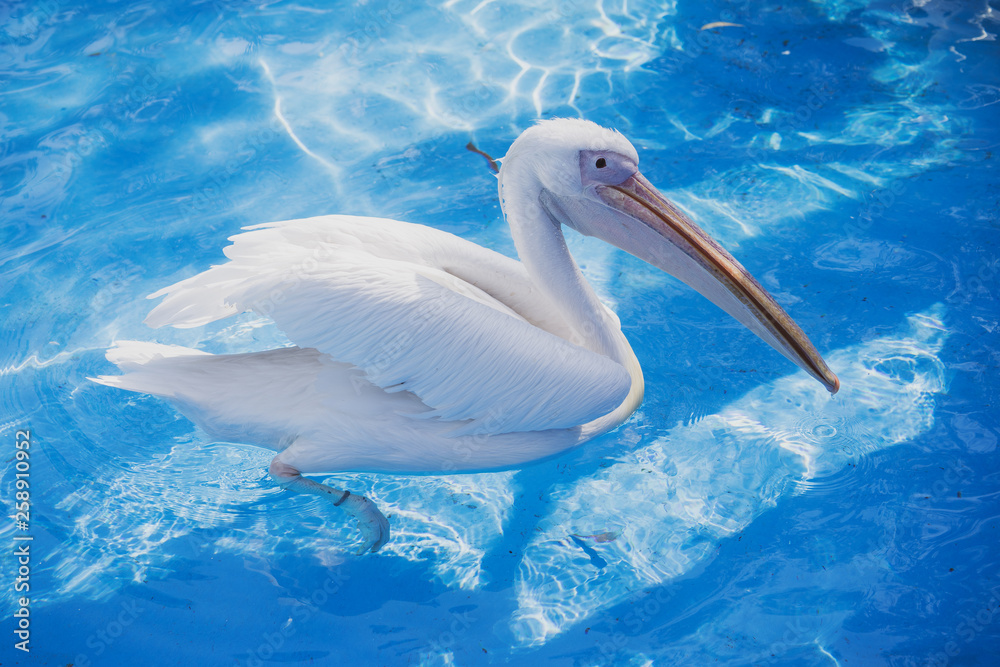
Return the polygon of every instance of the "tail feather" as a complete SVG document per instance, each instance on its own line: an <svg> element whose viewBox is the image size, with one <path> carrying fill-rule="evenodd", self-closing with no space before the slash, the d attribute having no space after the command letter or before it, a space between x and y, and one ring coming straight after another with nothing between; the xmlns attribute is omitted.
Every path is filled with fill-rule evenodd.
<svg viewBox="0 0 1000 667"><path fill-rule="evenodd" d="M107 352L107 358L124 371L123 375L88 378L96 383L139 393L150 394L167 400L182 414L218 440L254 444L272 448L297 436L304 424L307 429L341 398L358 402L354 371L349 365L322 361L319 351L294 347L239 354L210 354L181 346L133 341L120 341ZM318 393L314 387L320 370L328 373L325 393Z"/></svg>
<svg viewBox="0 0 1000 667"><path fill-rule="evenodd" d="M171 373L165 371L159 361L181 357L203 357L212 355L205 352L181 346L138 341L119 341L107 351L106 358L127 374L118 376L102 376L87 378L95 383L137 392L166 397L174 396L178 387Z"/></svg>

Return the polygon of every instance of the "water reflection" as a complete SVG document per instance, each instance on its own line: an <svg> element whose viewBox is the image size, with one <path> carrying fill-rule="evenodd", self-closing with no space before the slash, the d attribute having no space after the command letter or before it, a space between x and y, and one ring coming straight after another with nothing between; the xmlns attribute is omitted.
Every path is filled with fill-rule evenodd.
<svg viewBox="0 0 1000 667"><path fill-rule="evenodd" d="M933 424L933 396L945 389L944 368L937 355L948 333L942 324L943 308L937 307L911 317L902 333L834 352L826 358L841 378L842 391L832 399L819 387L811 386L806 375L799 373L753 391L722 411L691 425L677 427L629 453L615 464L553 492L555 507L524 554L517 581L518 609L513 620L514 633L522 644L540 644L588 617L639 590L661 585L711 557L720 541L735 534L786 495L805 491L822 492L825 485L843 486L863 483L861 472L851 480L840 479L837 472L877 450L909 440ZM581 548L574 536L609 532L621 533L618 538Z"/></svg>

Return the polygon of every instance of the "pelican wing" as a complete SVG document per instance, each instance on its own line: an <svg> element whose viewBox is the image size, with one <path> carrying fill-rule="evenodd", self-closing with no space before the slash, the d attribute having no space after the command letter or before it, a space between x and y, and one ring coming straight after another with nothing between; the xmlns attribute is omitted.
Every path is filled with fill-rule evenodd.
<svg viewBox="0 0 1000 667"><path fill-rule="evenodd" d="M397 221L343 216L329 216L262 226L234 237L226 252L231 261L153 294L167 297L146 317L150 326L192 327L249 310L272 318L295 344L321 351L362 369L370 380L387 391L411 391L429 407L413 417L457 421L456 433L532 431L574 427L613 411L627 396L631 381L623 366L563 339L567 327L532 286L519 263L441 231Z"/></svg>

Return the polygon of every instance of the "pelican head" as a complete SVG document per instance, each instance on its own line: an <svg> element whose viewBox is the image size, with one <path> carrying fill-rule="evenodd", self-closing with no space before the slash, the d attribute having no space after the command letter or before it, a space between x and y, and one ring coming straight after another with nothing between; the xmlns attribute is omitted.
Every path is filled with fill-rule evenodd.
<svg viewBox="0 0 1000 667"><path fill-rule="evenodd" d="M538 236L530 230L515 229L515 220L536 220L539 226L566 225L587 236L595 236L676 277L710 300L836 394L840 383L802 330L737 260L656 189L638 170L638 153L622 134L583 120L559 119L544 121L522 133L503 160L500 175L501 200L516 237ZM504 199L505 187L520 194L516 201Z"/></svg>

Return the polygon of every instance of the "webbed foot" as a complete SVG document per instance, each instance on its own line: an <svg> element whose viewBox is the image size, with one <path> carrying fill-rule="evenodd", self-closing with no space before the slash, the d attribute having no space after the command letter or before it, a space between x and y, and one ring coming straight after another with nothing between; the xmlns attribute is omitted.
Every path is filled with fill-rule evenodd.
<svg viewBox="0 0 1000 667"><path fill-rule="evenodd" d="M356 518L364 540L358 554L368 551L376 552L390 539L390 528L387 519L373 502L364 496L352 494L348 491L344 491L344 497L339 501L334 503Z"/></svg>
<svg viewBox="0 0 1000 667"><path fill-rule="evenodd" d="M298 470L281 461L277 457L271 461L269 472L273 479L283 488L290 490L318 495L331 501L334 506L341 508L356 519L363 538L363 542L358 555L368 551L377 552L390 538L390 529L388 521L375 504L365 496L354 494L348 491L332 487L302 476Z"/></svg>

